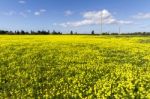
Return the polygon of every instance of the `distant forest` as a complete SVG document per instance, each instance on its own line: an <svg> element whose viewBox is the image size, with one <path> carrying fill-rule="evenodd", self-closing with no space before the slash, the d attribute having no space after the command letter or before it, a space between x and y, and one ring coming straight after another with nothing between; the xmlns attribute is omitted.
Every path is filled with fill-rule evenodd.
<svg viewBox="0 0 150 99"><path fill-rule="evenodd" d="M150 35L150 32L140 32L126 33L110 33L106 32L97 34L99 33L95 33L94 29L93 32L92 30L90 34L86 34L86 33L83 34L71 31L69 32L71 33L66 33L58 32L54 30L51 32L48 30L49 31L42 30L34 31L32 30L29 32L23 30L19 31L14 31L0 30L0 35L62 35L66 34L75 35Z"/></svg>

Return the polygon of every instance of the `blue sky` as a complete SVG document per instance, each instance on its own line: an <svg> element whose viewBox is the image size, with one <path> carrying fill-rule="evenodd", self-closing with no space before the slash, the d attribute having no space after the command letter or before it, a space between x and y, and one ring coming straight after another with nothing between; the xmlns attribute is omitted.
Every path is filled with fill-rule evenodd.
<svg viewBox="0 0 150 99"><path fill-rule="evenodd" d="M0 29L11 30L25 30L29 31L30 30L53 30L65 32L70 32L68 31L73 30L75 32L88 33L92 31L90 30L95 30L97 33L101 31L100 27L102 21L103 24L103 32L118 32L118 28L121 27L121 32L127 32L146 31L150 31L150 0L1 0L0 7ZM103 21L100 20L102 16Z"/></svg>

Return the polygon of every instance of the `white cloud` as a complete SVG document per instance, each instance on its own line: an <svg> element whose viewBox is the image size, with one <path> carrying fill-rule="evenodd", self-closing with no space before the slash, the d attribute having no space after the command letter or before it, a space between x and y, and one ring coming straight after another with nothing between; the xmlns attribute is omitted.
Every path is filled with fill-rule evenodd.
<svg viewBox="0 0 150 99"><path fill-rule="evenodd" d="M56 26L57 26L57 23L54 23L51 25Z"/></svg>
<svg viewBox="0 0 150 99"><path fill-rule="evenodd" d="M133 18L138 19L150 19L150 13L138 13L137 15L133 16Z"/></svg>
<svg viewBox="0 0 150 99"><path fill-rule="evenodd" d="M141 25L140 28L145 29L149 29L150 28L150 24L146 24L148 25Z"/></svg>
<svg viewBox="0 0 150 99"><path fill-rule="evenodd" d="M2 13L7 16L11 16L16 14L16 12L14 11L11 11L7 12Z"/></svg>
<svg viewBox="0 0 150 99"><path fill-rule="evenodd" d="M29 13L33 12L29 9L25 12Z"/></svg>
<svg viewBox="0 0 150 99"><path fill-rule="evenodd" d="M68 16L73 15L73 11L69 10L66 10L68 11L65 11L65 16Z"/></svg>
<svg viewBox="0 0 150 99"><path fill-rule="evenodd" d="M23 12L21 12L18 14L24 17L27 17L27 14Z"/></svg>
<svg viewBox="0 0 150 99"><path fill-rule="evenodd" d="M14 10L10 11L2 12L2 15L9 16L17 15L18 16L27 17L32 14L36 16L38 16L46 12L46 10L45 9L41 9L34 12L32 10L28 9L29 10L19 11L21 12L13 11Z"/></svg>
<svg viewBox="0 0 150 99"><path fill-rule="evenodd" d="M21 4L25 4L27 2L23 0L19 0L21 1L17 1Z"/></svg>
<svg viewBox="0 0 150 99"><path fill-rule="evenodd" d="M46 9L40 9L39 13L40 12L46 12Z"/></svg>
<svg viewBox="0 0 150 99"><path fill-rule="evenodd" d="M133 22L131 21L119 20L118 23L121 24L133 24ZM134 22L134 24L135 24L135 23Z"/></svg>
<svg viewBox="0 0 150 99"><path fill-rule="evenodd" d="M37 11L33 13L35 14L33 15L39 16L37 15L41 15L41 13Z"/></svg>
<svg viewBox="0 0 150 99"><path fill-rule="evenodd" d="M19 12L19 16L20 15L24 17L28 17L29 15L29 13L30 15L32 11L29 9L21 12Z"/></svg>
<svg viewBox="0 0 150 99"><path fill-rule="evenodd" d="M102 18L102 23L105 24L131 24L132 22L133 21L129 21L119 20L115 19L109 11L104 9L105 10L99 11L92 11L86 12L83 14L83 18L85 19L78 21L72 22L68 22L59 24L59 25L64 27L71 26L75 27L87 25L96 25L101 24L101 20Z"/></svg>
<svg viewBox="0 0 150 99"><path fill-rule="evenodd" d="M34 15L38 16L46 12L46 9L41 9L38 11L34 12Z"/></svg>

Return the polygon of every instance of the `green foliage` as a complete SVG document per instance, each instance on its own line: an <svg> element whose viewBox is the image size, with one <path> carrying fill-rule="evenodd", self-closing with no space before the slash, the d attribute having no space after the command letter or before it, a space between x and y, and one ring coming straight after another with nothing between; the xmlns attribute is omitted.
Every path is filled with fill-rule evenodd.
<svg viewBox="0 0 150 99"><path fill-rule="evenodd" d="M4 36L0 36L0 99L31 99L29 98L42 99L135 99L150 99L150 49L150 43L140 43L141 40L149 39L149 37L130 37L118 36L120 37L112 36L70 36L66 35L62 36L31 36Z"/></svg>

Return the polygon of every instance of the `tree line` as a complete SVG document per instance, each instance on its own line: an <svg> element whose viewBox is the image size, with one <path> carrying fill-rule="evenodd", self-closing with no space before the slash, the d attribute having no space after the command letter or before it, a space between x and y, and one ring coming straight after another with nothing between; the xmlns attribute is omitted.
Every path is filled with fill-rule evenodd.
<svg viewBox="0 0 150 99"><path fill-rule="evenodd" d="M14 35L50 35L48 34L60 35L63 33L61 32L56 32L54 29L51 33L48 29L48 31L42 30L35 31L31 30L30 32L22 30L20 31L12 31L0 30L0 34Z"/></svg>
<svg viewBox="0 0 150 99"><path fill-rule="evenodd" d="M58 32L54 30L51 32L48 30L49 31L41 30L35 31L31 30L30 32L22 30L18 31L12 31L0 30L0 35L62 35L63 33L62 32ZM110 33L106 32L97 34L97 32L96 34L94 30L92 30L90 34L83 34L75 32L74 33L71 29L70 33L66 33L72 35L150 35L150 32L140 32L126 33L119 33L121 34L117 33Z"/></svg>

